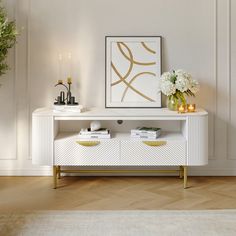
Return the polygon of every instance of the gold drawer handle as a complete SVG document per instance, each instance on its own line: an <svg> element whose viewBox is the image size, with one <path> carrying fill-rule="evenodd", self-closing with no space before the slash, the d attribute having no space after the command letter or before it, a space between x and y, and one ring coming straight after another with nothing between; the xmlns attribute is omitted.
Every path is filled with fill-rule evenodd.
<svg viewBox="0 0 236 236"><path fill-rule="evenodd" d="M143 143L149 146L162 146L167 144L167 141L143 141Z"/></svg>
<svg viewBox="0 0 236 236"><path fill-rule="evenodd" d="M96 146L100 144L100 141L76 141L76 143L82 146L91 147L92 146Z"/></svg>

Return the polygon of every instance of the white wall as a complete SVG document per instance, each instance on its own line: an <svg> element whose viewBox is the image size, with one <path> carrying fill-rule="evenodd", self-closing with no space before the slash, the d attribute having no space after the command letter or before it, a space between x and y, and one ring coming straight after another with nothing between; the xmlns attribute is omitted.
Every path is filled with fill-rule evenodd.
<svg viewBox="0 0 236 236"><path fill-rule="evenodd" d="M130 0L39 0L5 0L4 3L11 18L15 18L19 29L24 27L18 40L17 46L11 51L9 59L12 69L7 75L1 78L0 101L1 112L0 121L0 174L30 174L50 174L49 168L32 166L30 158L30 141L31 113L35 108L51 105L57 91L53 87L58 78L58 54L72 52L73 60L72 68L74 81L74 91L79 97L80 103L89 106L95 106L104 107L105 97L104 91L105 81L105 35L161 35L163 39L163 71L182 68L190 72L201 84L201 90L195 102L209 111L209 155L210 161L208 166L191 169L191 174L208 175L236 175L236 148L234 144L236 137L236 97L234 91L236 83L233 79L236 75L236 47L236 29L235 24L236 0L148 0L144 1Z"/></svg>

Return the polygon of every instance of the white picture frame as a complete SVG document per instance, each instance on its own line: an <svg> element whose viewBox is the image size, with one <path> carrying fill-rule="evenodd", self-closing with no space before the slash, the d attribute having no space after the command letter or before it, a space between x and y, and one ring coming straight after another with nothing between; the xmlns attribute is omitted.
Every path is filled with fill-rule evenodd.
<svg viewBox="0 0 236 236"><path fill-rule="evenodd" d="M159 86L161 71L161 36L106 36L106 45L105 43L106 51L106 83L105 87L106 89L105 108L161 108L161 92Z"/></svg>

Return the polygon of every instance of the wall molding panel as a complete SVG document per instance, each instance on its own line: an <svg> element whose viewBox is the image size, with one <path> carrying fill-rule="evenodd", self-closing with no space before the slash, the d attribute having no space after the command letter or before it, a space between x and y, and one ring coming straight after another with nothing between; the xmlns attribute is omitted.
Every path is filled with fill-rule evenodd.
<svg viewBox="0 0 236 236"><path fill-rule="evenodd" d="M228 98L229 102L228 116L227 135L228 144L227 151L227 159L230 160L235 160L236 162L236 151L235 151L233 156L230 151L231 147L235 141L230 137L229 138L231 131L230 126L232 125L233 127L232 120L232 108L233 110L232 103L232 31L232 10L231 5L232 7L231 0L228 0L228 76L228 86L229 94Z"/></svg>
<svg viewBox="0 0 236 236"><path fill-rule="evenodd" d="M28 116L27 114L28 120L28 154L27 158L28 160L32 160L31 155L31 128L32 124L31 119L31 102L30 90L31 86L30 79L30 32L31 26L30 28L31 10L31 0L27 0L28 2L28 6L27 23L27 53L26 51L27 59L27 91L28 103L27 110Z"/></svg>
<svg viewBox="0 0 236 236"><path fill-rule="evenodd" d="M216 115L217 111L217 83L218 78L217 69L217 35L218 13L218 7L217 0L215 0L213 1L214 21L214 56L213 54L214 60L214 72L215 86L215 90L214 95L215 99L214 110ZM212 140L212 155L209 150L209 160L214 160L216 159L215 150L215 142L216 144L215 135L215 131L216 123L215 114L213 117L213 127L212 131L213 135ZM210 137L210 133L209 131L209 135ZM209 144L210 146L210 141ZM210 148L209 149L210 151Z"/></svg>
<svg viewBox="0 0 236 236"><path fill-rule="evenodd" d="M116 1L99 0L99 4L93 1L83 0L60 1L56 0L50 0L50 6L47 0L36 1L28 0L4 0L3 4L7 7L10 16L16 20L18 29L22 29L16 47L12 50L9 59L13 69L5 76L11 83L7 88L10 93L15 93L10 102L15 105L11 119L15 121L8 134L15 138L10 144L14 154L9 156L0 154L0 175L51 175L51 169L47 167L33 166L31 162L31 113L36 107L49 105L54 97L53 88L54 83L57 79L57 56L59 52L65 53L72 49L74 54L78 57L74 69L79 71L81 88L79 92L83 105L103 106L105 97L103 93L105 84L104 45L105 35L162 35L164 39L163 55L164 59L163 63L166 70L186 65L186 69L196 74L202 84L201 97L197 98L197 102L209 110L209 166L194 168L190 168L190 175L236 175L236 147L235 143L236 135L236 94L236 83L233 79L236 75L236 70L233 66L236 61L236 32L235 28L236 2L231 0L183 0L175 1L149 0L143 5L138 6L135 13L131 13L133 21L126 21L131 17ZM96 78L98 86L96 91L91 87L91 93L95 92L97 99L88 98L88 89L93 83ZM138 16L145 9L149 14L141 23ZM182 16L181 11L191 15L190 20L186 21ZM136 0L130 0L127 4L127 11ZM109 14L109 9L116 7L114 14ZM60 17L53 16L51 6ZM173 29L173 21L176 21L176 33ZM123 23L127 22L127 29L122 28ZM156 25L152 22L163 22ZM104 14L108 17L99 17ZM123 18L119 19L121 13ZM179 57L181 51L183 56Z"/></svg>

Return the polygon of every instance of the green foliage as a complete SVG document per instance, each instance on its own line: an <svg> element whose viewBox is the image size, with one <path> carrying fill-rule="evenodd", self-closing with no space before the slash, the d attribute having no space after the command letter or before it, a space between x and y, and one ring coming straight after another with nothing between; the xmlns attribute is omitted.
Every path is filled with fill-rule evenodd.
<svg viewBox="0 0 236 236"><path fill-rule="evenodd" d="M177 79L177 75L173 74L170 79L170 80L174 85ZM173 72L174 72L174 71L173 70Z"/></svg>
<svg viewBox="0 0 236 236"><path fill-rule="evenodd" d="M9 67L6 62L6 60L9 49L13 47L16 42L16 39L17 33L15 21L9 21L7 17L6 11L4 7L0 6L0 76L6 73L6 72L9 68ZM1 5L1 0L0 3Z"/></svg>

